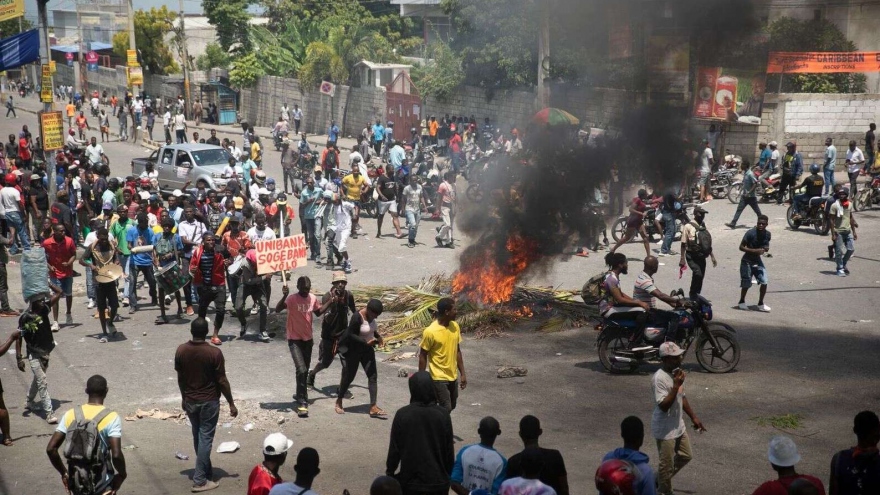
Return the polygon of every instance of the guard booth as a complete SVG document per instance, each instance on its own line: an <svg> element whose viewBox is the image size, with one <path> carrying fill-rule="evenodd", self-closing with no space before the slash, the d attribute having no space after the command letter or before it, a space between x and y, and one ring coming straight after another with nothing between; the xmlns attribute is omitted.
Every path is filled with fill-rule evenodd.
<svg viewBox="0 0 880 495"><path fill-rule="evenodd" d="M228 86L217 80L213 80L199 84L199 94L198 98L207 111L209 103L213 101L218 106L218 124L223 125L234 125L237 121L238 93Z"/></svg>

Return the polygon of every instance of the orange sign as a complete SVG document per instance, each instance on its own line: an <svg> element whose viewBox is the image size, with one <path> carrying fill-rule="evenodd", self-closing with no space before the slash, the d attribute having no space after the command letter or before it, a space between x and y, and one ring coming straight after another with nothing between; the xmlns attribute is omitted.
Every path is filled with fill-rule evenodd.
<svg viewBox="0 0 880 495"><path fill-rule="evenodd" d="M787 73L791 74L804 73L863 73L880 72L880 52L770 52L767 73Z"/></svg>

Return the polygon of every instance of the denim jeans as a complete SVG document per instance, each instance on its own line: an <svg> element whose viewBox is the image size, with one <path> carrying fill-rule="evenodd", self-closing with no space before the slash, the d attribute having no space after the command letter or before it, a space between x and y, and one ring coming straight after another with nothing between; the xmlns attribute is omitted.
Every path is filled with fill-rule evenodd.
<svg viewBox="0 0 880 495"><path fill-rule="evenodd" d="M743 211L745 210L746 206L750 206L758 217L762 214L756 197L754 196L747 197L741 196L734 216L731 222L732 225L736 225Z"/></svg>
<svg viewBox="0 0 880 495"><path fill-rule="evenodd" d="M845 269L849 260L854 252L854 245L851 231L839 231L834 244L835 246L835 255L837 267L837 270L841 270Z"/></svg>
<svg viewBox="0 0 880 495"><path fill-rule="evenodd" d="M240 284L240 275L228 275L226 279L227 281L228 294L230 295L233 303L233 307L234 309L237 296L238 288Z"/></svg>
<svg viewBox="0 0 880 495"><path fill-rule="evenodd" d="M420 219L420 214L417 212L406 210L405 213L408 231L408 242L414 244L416 237Z"/></svg>
<svg viewBox="0 0 880 495"><path fill-rule="evenodd" d="M130 255L125 255L119 254L119 260L124 272L124 277L121 279L123 284L123 298L129 298L130 293L129 289L130 267Z"/></svg>
<svg viewBox="0 0 880 495"><path fill-rule="evenodd" d="M305 219L306 233L306 237L309 247L310 255L310 259L318 260L320 257L320 242L316 230L316 221L313 217L312 219L307 218Z"/></svg>
<svg viewBox="0 0 880 495"><path fill-rule="evenodd" d="M7 269L5 263L0 263L0 311L11 311L11 306L9 305L8 292L8 284Z"/></svg>
<svg viewBox="0 0 880 495"><path fill-rule="evenodd" d="M247 326L247 311L244 307L249 296L259 308L259 332L266 332L268 300L268 297L264 289L263 283L255 285L250 285L242 284L238 286L237 295L235 299L234 307L238 320L242 326Z"/></svg>
<svg viewBox="0 0 880 495"><path fill-rule="evenodd" d="M6 211L6 220L9 227L14 229L23 249L28 251L31 247L27 230L24 225L20 212L14 211ZM9 248L10 255L18 252L14 245Z"/></svg>
<svg viewBox="0 0 880 495"><path fill-rule="evenodd" d="M39 405L45 412L47 418L51 416L53 411L52 404L48 389L48 384L46 374L49 362L48 356L41 358L34 354L28 353L27 358L30 367L33 374L33 379L27 397L27 404L30 405L36 404L35 399L40 398Z"/></svg>
<svg viewBox="0 0 880 495"><path fill-rule="evenodd" d="M88 298L94 300L96 297L96 284L93 278L93 273L91 267L86 267L85 272L87 295Z"/></svg>
<svg viewBox="0 0 880 495"><path fill-rule="evenodd" d="M213 471L210 457L217 424L219 417L219 411L220 407L219 400L205 402L197 403L188 402L184 404L188 418L192 426L192 432L196 464L192 480L194 486L201 486L206 484L208 480L212 480Z"/></svg>
<svg viewBox="0 0 880 495"><path fill-rule="evenodd" d="M139 266L132 264L130 271L129 285L130 303L130 307L137 308L137 284L138 272L143 273L145 279L149 287L149 295L151 299L156 299L157 297L156 281L154 276L153 265Z"/></svg>
<svg viewBox="0 0 880 495"><path fill-rule="evenodd" d="M664 225L663 239L661 247L661 253L668 254L672 245L675 233L675 216L670 212L662 212L662 218Z"/></svg>
<svg viewBox="0 0 880 495"><path fill-rule="evenodd" d="M313 344L313 340L288 340L289 350L295 366L295 380L296 384L294 401L306 405L308 404L308 394L307 379L310 366Z"/></svg>
<svg viewBox="0 0 880 495"><path fill-rule="evenodd" d="M827 167L823 170L824 178L824 195L828 195L832 191L835 184L834 167Z"/></svg>
<svg viewBox="0 0 880 495"><path fill-rule="evenodd" d="M850 193L849 191L850 198L854 198L858 190L857 187L857 182L859 175L859 171L854 172L849 172L848 175L850 187Z"/></svg>

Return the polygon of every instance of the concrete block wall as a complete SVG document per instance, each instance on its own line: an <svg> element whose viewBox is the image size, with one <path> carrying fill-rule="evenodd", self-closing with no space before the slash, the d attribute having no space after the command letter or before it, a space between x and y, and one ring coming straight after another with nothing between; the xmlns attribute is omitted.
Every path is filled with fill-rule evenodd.
<svg viewBox="0 0 880 495"><path fill-rule="evenodd" d="M431 97L425 98L425 115L429 118L432 114L439 119L447 114L452 115L470 117L472 114L480 125L486 116L491 119L492 123L504 130L508 130L513 126L522 126L530 120L535 111L535 93L531 91L512 90L498 91L488 101L486 91L480 87L464 86L448 101L440 101Z"/></svg>

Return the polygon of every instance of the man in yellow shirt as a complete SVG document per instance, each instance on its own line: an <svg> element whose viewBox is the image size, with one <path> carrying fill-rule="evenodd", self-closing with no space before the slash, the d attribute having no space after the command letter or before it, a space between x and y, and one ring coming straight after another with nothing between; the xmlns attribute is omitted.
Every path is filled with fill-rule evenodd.
<svg viewBox="0 0 880 495"><path fill-rule="evenodd" d="M70 99L65 108L68 122L68 126L72 128L73 126L73 120L75 116L76 109L74 105Z"/></svg>
<svg viewBox="0 0 880 495"><path fill-rule="evenodd" d="M366 187L366 180L360 173L359 165L361 160L356 156L352 162L352 173L344 177L342 181L342 185L345 191L347 201L352 202L354 206L352 218L351 235L352 238L357 238L357 234L362 193L363 194Z"/></svg>
<svg viewBox="0 0 880 495"><path fill-rule="evenodd" d="M428 370L433 381L439 404L450 412L455 409L458 396L458 388L464 390L467 385L467 380L460 346L461 334L459 324L454 321L457 315L454 300L450 298L442 298L437 305L437 316L430 326L423 331L422 340L420 344L419 363L419 371ZM459 381L458 374L459 370L461 374Z"/></svg>
<svg viewBox="0 0 880 495"><path fill-rule="evenodd" d="M127 476L126 466L121 444L122 421L118 414L105 408L104 403L108 391L107 380L102 375L94 375L88 379L86 386L88 403L65 412L47 446L47 453L53 466L60 474L64 486L68 492L83 493L84 482L95 484L92 493L116 493ZM76 433L81 434L84 430L77 430L77 422L96 420L97 439L99 455L96 460L101 466L100 472L85 475L86 479L82 479L74 473L69 473L58 451L68 434ZM90 468L94 462L80 465L71 462L70 466Z"/></svg>
<svg viewBox="0 0 880 495"><path fill-rule="evenodd" d="M255 136L251 148L250 156L257 166L258 169L262 169L262 150L259 136Z"/></svg>

